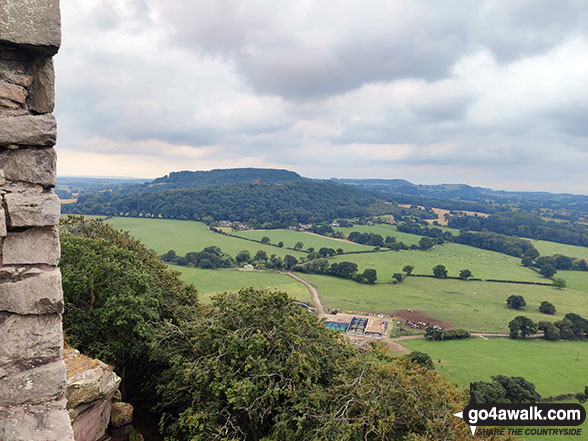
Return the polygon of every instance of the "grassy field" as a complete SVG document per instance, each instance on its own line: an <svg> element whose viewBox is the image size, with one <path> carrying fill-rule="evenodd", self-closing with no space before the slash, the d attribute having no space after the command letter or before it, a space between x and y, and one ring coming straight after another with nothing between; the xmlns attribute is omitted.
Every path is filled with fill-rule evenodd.
<svg viewBox="0 0 588 441"><path fill-rule="evenodd" d="M336 249L341 248L344 252L361 251L368 251L373 249L373 247L359 244L351 243L345 241L328 238L304 232L294 231L282 229L276 230L258 230L231 232L231 234L251 239L258 240L265 236L270 237L272 245L282 241L286 247L294 247L297 242L302 242L304 250L313 247L316 251L324 247Z"/></svg>
<svg viewBox="0 0 588 441"><path fill-rule="evenodd" d="M369 232L379 234L384 238L387 236L395 237L397 242L402 242L407 245L418 244L422 236L411 234L398 232L396 226L387 224L377 224L373 225L356 225L352 227L335 227L334 230L343 232L346 236L352 232L357 231L363 233Z"/></svg>
<svg viewBox="0 0 588 441"><path fill-rule="evenodd" d="M389 313L405 308L422 310L431 317L449 322L458 327L473 331L496 332L508 332L508 322L518 315L525 315L535 320L560 320L567 312L575 312L588 317L588 293L569 289L561 290L548 286L540 286L438 279L409 277L397 285L380 284L372 285L363 285L352 281L326 276L307 274L300 275L317 288L324 306L344 310ZM506 307L506 298L512 294L523 295L527 304L526 310L518 311ZM553 316L544 315L537 310L543 300L551 302L557 307L557 313Z"/></svg>
<svg viewBox="0 0 588 441"><path fill-rule="evenodd" d="M405 341L405 346L412 350L426 352L435 360L443 360L437 370L466 389L472 381L490 381L490 377L494 375L521 376L535 384L538 392L543 396L555 396L561 394L582 392L588 380L586 374L588 370L588 342L576 342L570 341L550 342L542 340L529 340L523 341L504 338L493 338L486 340L479 338L473 338L466 340L457 340L442 342L433 342L423 339Z"/></svg>
<svg viewBox="0 0 588 441"><path fill-rule="evenodd" d="M275 289L286 292L295 299L309 303L311 302L310 294L308 290L304 285L288 276L283 274L253 271L243 271L230 269L222 270L211 270L196 268L191 268L171 265L172 268L180 272L182 280L188 283L193 283L198 290L200 299L204 302L208 301L215 293L228 291L233 292L237 291L242 288L249 287L268 289Z"/></svg>
<svg viewBox="0 0 588 441"><path fill-rule="evenodd" d="M556 254L562 254L567 256L572 257L580 258L588 260L588 247L584 247L564 244L540 240L530 240L542 256L548 256Z"/></svg>
<svg viewBox="0 0 588 441"><path fill-rule="evenodd" d="M496 252L479 249L455 243L447 243L426 251L414 250L380 253L373 253L333 257L330 261L335 262L346 260L357 263L361 271L367 268L376 269L379 283L386 283L391 280L394 273L400 272L405 265L413 265L415 274L432 274L432 268L438 264L443 264L447 269L450 276L458 276L461 269L470 269L476 278L485 278L522 281L540 281L549 282L534 271L524 267L520 263L520 259Z"/></svg>
<svg viewBox="0 0 588 441"><path fill-rule="evenodd" d="M588 292L588 272L578 271L558 271L555 277L561 278L565 280L568 288L580 291Z"/></svg>
<svg viewBox="0 0 588 441"><path fill-rule="evenodd" d="M211 232L204 223L199 222L161 219L149 219L116 217L107 220L109 224L118 229L128 231L135 237L160 254L164 253L171 249L175 250L179 256L191 251L199 251L206 247L214 245L219 247L226 253L235 257L240 250L249 250L253 256L257 250L264 250L268 255L275 254L282 257L289 254L299 258L307 254L231 237Z"/></svg>

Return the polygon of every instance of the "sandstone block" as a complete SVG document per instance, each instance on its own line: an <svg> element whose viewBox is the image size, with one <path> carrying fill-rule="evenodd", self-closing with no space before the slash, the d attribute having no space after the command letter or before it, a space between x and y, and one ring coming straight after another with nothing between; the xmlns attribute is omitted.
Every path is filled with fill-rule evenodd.
<svg viewBox="0 0 588 441"><path fill-rule="evenodd" d="M54 149L20 149L0 152L0 166L4 171L5 178L12 181L20 181L43 185L44 186L55 186L56 162L56 154Z"/></svg>
<svg viewBox="0 0 588 441"><path fill-rule="evenodd" d="M0 237L4 237L7 235L6 222L5 210L4 209L0 207Z"/></svg>
<svg viewBox="0 0 588 441"><path fill-rule="evenodd" d="M3 81L0 81L0 98L3 98L12 101L21 105L25 103L27 98L28 93L26 89L21 86Z"/></svg>
<svg viewBox="0 0 588 441"><path fill-rule="evenodd" d="M51 55L55 54L60 46L61 40L59 0L1 0L0 5L0 41L8 42L33 48Z"/></svg>
<svg viewBox="0 0 588 441"><path fill-rule="evenodd" d="M56 400L62 397L65 392L65 365L62 359L51 363L0 378L2 385L0 389L0 406L16 406L22 404L39 404L48 401Z"/></svg>
<svg viewBox="0 0 588 441"><path fill-rule="evenodd" d="M53 115L47 114L43 115L29 115L4 118L0 119L0 146L14 145L37 146L51 146L55 145L57 128L56 121Z"/></svg>
<svg viewBox="0 0 588 441"><path fill-rule="evenodd" d="M112 404L111 417L111 422L114 428L118 428L131 423L133 418L133 413L134 409L132 405L128 403L122 402L116 402Z"/></svg>
<svg viewBox="0 0 588 441"><path fill-rule="evenodd" d="M56 269L37 276L24 279L19 281L2 283L0 285L0 311L6 311L18 314L42 314L63 313L63 294L61 284L61 275L59 269Z"/></svg>
<svg viewBox="0 0 588 441"><path fill-rule="evenodd" d="M22 315L0 312L0 339L2 343L0 347L0 378L5 376L12 372L29 368L40 361L52 359L57 360L61 358L63 347L63 339L61 319L60 314L32 315Z"/></svg>
<svg viewBox="0 0 588 441"><path fill-rule="evenodd" d="M0 440L5 441L74 441L68 414L65 408L64 400L58 400L44 405L8 407L0 408Z"/></svg>
<svg viewBox="0 0 588 441"><path fill-rule="evenodd" d="M9 225L13 227L42 226L51 226L59 224L60 206L59 199L56 194L52 192L39 194L34 192L27 192L23 193L10 193L5 195L6 206L8 211Z"/></svg>
<svg viewBox="0 0 588 441"><path fill-rule="evenodd" d="M0 59L0 80L3 80L27 88L31 86L33 82L33 75L28 74L25 62L19 61Z"/></svg>
<svg viewBox="0 0 588 441"><path fill-rule="evenodd" d="M113 394L117 391L120 384L121 379L102 362L98 362L98 366L81 372L67 378L67 406L70 410L80 405L95 402L107 396L111 402Z"/></svg>
<svg viewBox="0 0 588 441"><path fill-rule="evenodd" d="M31 98L29 104L32 111L39 113L53 113L55 97L54 90L55 78L53 60L50 58L43 58L36 64L34 69L35 71L34 81L31 93Z"/></svg>
<svg viewBox="0 0 588 441"><path fill-rule="evenodd" d="M69 413L74 434L75 441L94 441L102 439L106 432L110 421L111 405L110 397L109 396L92 403L78 406L75 410Z"/></svg>
<svg viewBox="0 0 588 441"><path fill-rule="evenodd" d="M31 228L21 232L9 232L4 240L3 249L3 265L32 264L40 264L57 265L60 257L60 249L58 233L55 228Z"/></svg>

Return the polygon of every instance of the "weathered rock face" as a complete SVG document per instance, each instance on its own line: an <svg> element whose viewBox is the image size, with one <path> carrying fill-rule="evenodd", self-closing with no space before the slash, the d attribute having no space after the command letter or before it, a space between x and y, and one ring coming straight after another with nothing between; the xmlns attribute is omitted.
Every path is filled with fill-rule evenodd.
<svg viewBox="0 0 588 441"><path fill-rule="evenodd" d="M63 305L60 274L57 266L60 254L58 233L56 228L59 218L59 202L54 194L56 157L53 147L56 141L56 121L51 113L54 107L54 75L52 57L60 46L59 0L0 0L0 441L74 441L65 399L66 382L65 365L62 359L63 343L61 316Z"/></svg>
<svg viewBox="0 0 588 441"><path fill-rule="evenodd" d="M118 389L121 379L105 364L98 360L92 359L70 348L65 348L64 353L64 359L67 370L67 407L72 423L75 441L96 441L108 440L129 441L134 431L131 426L133 415L133 406L120 401L120 393Z"/></svg>

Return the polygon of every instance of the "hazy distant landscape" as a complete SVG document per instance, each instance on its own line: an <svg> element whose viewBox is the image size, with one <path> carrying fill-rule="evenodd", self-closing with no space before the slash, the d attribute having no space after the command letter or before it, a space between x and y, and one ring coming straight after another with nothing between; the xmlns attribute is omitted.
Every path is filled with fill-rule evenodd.
<svg viewBox="0 0 588 441"><path fill-rule="evenodd" d="M397 181L312 181L286 171L246 169L172 174L147 183L103 183L101 188L79 184L77 202L64 205L64 212L85 214L128 232L165 259L186 283L194 284L205 304L217 293L249 287L283 291L295 299L314 306L308 288L287 274L290 270L316 288L324 310L391 317L399 311L414 311L448 328L460 328L474 333L509 334L509 322L521 314L536 322L562 320L569 312L588 318L588 273L585 262L588 257L588 247L571 243L585 243L588 237L583 196L567 196L545 193L521 194L455 186L421 187ZM566 342L518 341L502 337L474 338L439 344L425 339L400 342L407 348L429 353L440 371L464 386L499 373L522 376L533 383L544 396L571 394L582 389L588 347L585 341ZM373 269L378 278L373 282L357 282L351 277L322 274L314 268L323 260L326 266L353 263L358 275ZM425 332L406 325L404 312L387 332L384 339ZM217 247L220 267L189 258L210 247ZM542 275L541 257L566 256L554 274ZM550 380L577 356L582 361L574 365L579 375L568 375L563 383ZM513 310L505 301L511 295L524 296L526 307ZM466 245L464 233L486 235L484 241ZM556 313L547 315L538 311L542 301L556 305ZM185 212L196 207L208 213L187 221ZM441 264L446 270L446 277L434 277L433 268ZM443 224L462 225L461 229L439 225L439 208L445 214ZM565 280L563 289L554 286L556 278ZM461 271L468 269L472 275L460 279ZM552 235L553 241L536 239ZM472 221L486 223L481 229ZM152 209L142 210L143 201ZM511 234L513 230L521 231L521 236ZM534 356L542 360L540 369ZM263 204L256 198L264 194ZM525 255L533 257L525 264ZM481 233L463 227L471 226Z"/></svg>

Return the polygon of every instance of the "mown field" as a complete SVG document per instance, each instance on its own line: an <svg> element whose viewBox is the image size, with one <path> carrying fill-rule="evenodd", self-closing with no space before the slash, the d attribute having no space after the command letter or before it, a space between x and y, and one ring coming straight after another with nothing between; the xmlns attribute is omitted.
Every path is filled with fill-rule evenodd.
<svg viewBox="0 0 588 441"><path fill-rule="evenodd" d="M432 275L432 268L440 263L447 268L449 276L459 276L460 270L469 269L476 278L524 281L536 281L549 283L550 281L542 277L537 273L521 265L519 259L496 252L479 249L455 243L446 243L425 251L417 250L398 251L342 256L337 256L330 260L334 262L347 260L357 263L361 272L367 268L376 269L379 283L386 283L390 281L394 273L401 272L405 264L414 266L414 273Z"/></svg>
<svg viewBox="0 0 588 441"><path fill-rule="evenodd" d="M555 277L561 278L565 280L568 288L574 289L580 291L588 292L588 272L580 271L558 271Z"/></svg>
<svg viewBox="0 0 588 441"><path fill-rule="evenodd" d="M213 270L177 266L171 265L171 267L181 273L181 278L187 283L193 283L198 290L199 298L204 302L209 301L210 297L216 293L228 291L235 292L242 288L251 287L265 289L278 290L286 292L292 297L298 300L311 304L310 294L308 290L304 285L288 276L283 274L254 271L243 271L231 269Z"/></svg>
<svg viewBox="0 0 588 441"><path fill-rule="evenodd" d="M335 249L342 248L344 252L365 251L371 251L373 247L325 237L309 233L282 229L277 230L258 230L229 232L231 234L250 239L260 240L265 236L270 238L272 244L276 244L281 241L283 242L285 247L294 247L297 242L303 242L303 250L312 247L317 251L321 248L325 247Z"/></svg>
<svg viewBox="0 0 588 441"><path fill-rule="evenodd" d="M540 240L530 240L542 256L548 256L558 254L567 255L565 256L580 258L588 260L588 247L584 247L564 244Z"/></svg>
<svg viewBox="0 0 588 441"><path fill-rule="evenodd" d="M559 290L550 286L519 285L515 284L450 280L410 277L397 285L380 284L366 285L343 279L309 274L299 274L316 287L324 306L341 310L390 313L400 309L418 309L435 318L449 322L458 327L473 331L502 333L508 331L508 322L518 315L526 315L536 321L543 320L560 320L567 312L576 312L588 318L588 293L569 289ZM527 307L521 311L511 309L506 306L506 298L512 294L521 295L526 299ZM545 300L556 305L557 312L554 316L542 314L538 310L540 303Z"/></svg>
<svg viewBox="0 0 588 441"><path fill-rule="evenodd" d="M345 235L349 235L351 232L356 231L363 233L370 232L375 234L379 234L384 238L387 236L395 237L397 242L402 242L409 246L413 244L418 244L422 236L399 232L396 227L397 226L386 224L376 224L374 225L355 225L352 227L333 227L334 230L343 232Z"/></svg>
<svg viewBox="0 0 588 441"><path fill-rule="evenodd" d="M282 257L289 254L299 258L307 254L285 249L227 236L210 231L205 224L200 222L162 219L148 219L116 217L106 221L115 228L128 231L135 237L160 254L164 253L171 249L175 250L178 255L183 255L191 251L199 251L208 246L218 246L226 253L235 257L240 250L249 250L253 256L257 250L264 250L268 255L275 254Z"/></svg>
<svg viewBox="0 0 588 441"><path fill-rule="evenodd" d="M563 341L553 342L542 340L513 340L506 338L491 338L487 340L480 338L440 342L433 342L423 339L407 340L402 343L410 349L428 353L434 361L441 360L437 370L467 389L471 381L490 381L490 377L494 375L521 376L535 384L538 392L545 397L563 394L582 392L588 381L588 342Z"/></svg>

